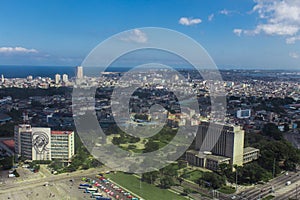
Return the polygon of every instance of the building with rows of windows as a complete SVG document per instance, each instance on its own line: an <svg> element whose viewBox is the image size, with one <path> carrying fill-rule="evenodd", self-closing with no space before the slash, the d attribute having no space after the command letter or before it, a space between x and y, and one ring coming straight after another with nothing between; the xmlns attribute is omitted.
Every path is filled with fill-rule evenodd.
<svg viewBox="0 0 300 200"><path fill-rule="evenodd" d="M244 148L244 131L239 126L224 124L214 123L210 123L206 121L202 121L199 127L198 132L196 136L195 143L195 149L186 152L186 159L189 164L214 170L218 170L218 166L223 163L233 165L242 166L242 165L258 159L259 155L259 149L248 147Z"/></svg>
<svg viewBox="0 0 300 200"><path fill-rule="evenodd" d="M49 128L39 127L32 127L28 124L22 124L15 127L14 133L15 147L15 152L20 156L25 159L30 160L49 160L56 159L61 160L65 162L69 162L71 158L75 153L74 131L53 131Z"/></svg>

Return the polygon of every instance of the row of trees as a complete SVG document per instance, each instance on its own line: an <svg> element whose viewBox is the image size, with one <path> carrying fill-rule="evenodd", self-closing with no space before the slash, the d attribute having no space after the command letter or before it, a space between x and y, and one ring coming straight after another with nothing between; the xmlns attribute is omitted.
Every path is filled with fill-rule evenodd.
<svg viewBox="0 0 300 200"><path fill-rule="evenodd" d="M224 164L220 164L220 169L218 173L225 176L227 180L233 183L236 181L236 174L237 176L237 180L239 184L251 184L256 183L260 181L268 181L274 176L278 175L282 170L286 170L291 171L295 170L297 166L300 162L300 151L292 146L289 142L284 139L282 132L280 132L275 124L270 123L265 125L263 129L261 134L247 133L245 139L245 144L260 149L260 156L258 160L254 162L247 164L242 167L235 166L237 173L232 171L232 167L228 165Z"/></svg>
<svg viewBox="0 0 300 200"><path fill-rule="evenodd" d="M179 181L180 183L180 179L178 175L178 170L180 166L176 163L177 164L171 164L163 168L158 171L149 172L142 174L142 176L141 180L150 184L155 184L155 182L157 182L160 188L165 189L171 188L170 187L178 184Z"/></svg>
<svg viewBox="0 0 300 200"><path fill-rule="evenodd" d="M70 95L72 92L72 88L62 87L56 88L52 87L47 89L35 88L2 88L0 92L0 98L2 98L6 96L10 96L14 99L25 99L34 96L44 96L63 95Z"/></svg>

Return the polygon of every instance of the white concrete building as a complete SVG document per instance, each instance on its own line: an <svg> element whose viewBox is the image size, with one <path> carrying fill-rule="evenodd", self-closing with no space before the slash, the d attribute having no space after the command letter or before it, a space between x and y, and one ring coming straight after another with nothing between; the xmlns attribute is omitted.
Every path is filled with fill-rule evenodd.
<svg viewBox="0 0 300 200"><path fill-rule="evenodd" d="M35 127L33 129L30 125L26 124L22 124L15 127L14 140L15 138L15 152L19 155L26 159L31 160L51 160L51 143L50 128L41 128Z"/></svg>
<svg viewBox="0 0 300 200"><path fill-rule="evenodd" d="M15 127L15 133L14 137L15 143L15 152L20 156L26 159L31 160L49 160L56 159L64 161L69 162L72 157L75 153L75 149L74 132L72 131L53 131L49 128L37 127L32 127L27 124L23 124Z"/></svg>
<svg viewBox="0 0 300 200"><path fill-rule="evenodd" d="M61 75L60 74L56 74L55 77L55 84L59 84L61 79Z"/></svg>
<svg viewBox="0 0 300 200"><path fill-rule="evenodd" d="M74 138L74 132L72 131L51 131L51 151L52 159L57 159L66 161L70 161L70 160L75 153Z"/></svg>

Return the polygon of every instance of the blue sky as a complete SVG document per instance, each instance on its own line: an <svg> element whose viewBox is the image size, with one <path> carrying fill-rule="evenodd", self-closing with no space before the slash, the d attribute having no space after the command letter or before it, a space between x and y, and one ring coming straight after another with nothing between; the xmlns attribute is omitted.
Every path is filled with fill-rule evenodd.
<svg viewBox="0 0 300 200"><path fill-rule="evenodd" d="M193 38L205 48L220 68L226 68L291 69L300 69L300 1L288 0L196 0L183 0L149 1L145 0L117 1L92 0L88 1L56 0L25 0L1 0L0 5L0 65L36 65L59 66L74 66L79 65L93 48L110 36L129 29L139 30L138 27L160 27L172 29L183 33ZM139 32L134 32L132 37L142 40L133 42L147 42L147 36Z"/></svg>

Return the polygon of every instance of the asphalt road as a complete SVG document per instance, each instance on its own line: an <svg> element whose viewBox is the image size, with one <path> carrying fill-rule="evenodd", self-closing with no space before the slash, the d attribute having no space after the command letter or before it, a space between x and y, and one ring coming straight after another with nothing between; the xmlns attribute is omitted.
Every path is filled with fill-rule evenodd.
<svg viewBox="0 0 300 200"><path fill-rule="evenodd" d="M292 186L294 186L296 182L300 181L300 173L291 172L287 175L284 174L276 178L265 184L261 185L257 185L254 187L237 194L236 195L232 195L227 199L231 199L232 196L236 196L236 198L234 199L241 200L255 200L259 199L272 195L276 196L275 200L276 199L280 199L285 200L292 197L294 195L295 191L295 187ZM286 181L291 181L292 184L290 186L286 186ZM300 191L298 191L299 193L300 195Z"/></svg>

